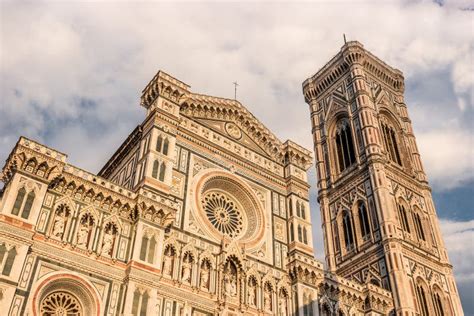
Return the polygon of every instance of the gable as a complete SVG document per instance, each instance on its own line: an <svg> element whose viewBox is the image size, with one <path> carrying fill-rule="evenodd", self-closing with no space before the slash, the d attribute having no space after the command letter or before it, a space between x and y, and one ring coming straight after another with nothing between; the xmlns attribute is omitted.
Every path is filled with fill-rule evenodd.
<svg viewBox="0 0 474 316"><path fill-rule="evenodd" d="M247 148L260 154L261 155L269 158L270 157L260 145L252 139L249 135L233 122L231 121L212 119L195 119L196 121L218 133L235 141Z"/></svg>
<svg viewBox="0 0 474 316"><path fill-rule="evenodd" d="M270 157L275 160L281 161L284 154L284 150L282 142L268 129L259 121L243 106L238 101L197 94L190 94L180 105L180 112L185 116L233 140L238 142L243 146L252 150L265 157Z"/></svg>

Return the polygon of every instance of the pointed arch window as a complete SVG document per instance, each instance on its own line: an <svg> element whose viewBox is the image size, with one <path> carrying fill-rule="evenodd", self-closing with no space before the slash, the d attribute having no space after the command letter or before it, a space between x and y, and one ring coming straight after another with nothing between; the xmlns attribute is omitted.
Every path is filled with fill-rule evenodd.
<svg viewBox="0 0 474 316"><path fill-rule="evenodd" d="M401 226L403 230L409 233L410 233L410 228L408 223L408 219L405 208L404 206L399 204L398 207L399 214Z"/></svg>
<svg viewBox="0 0 474 316"><path fill-rule="evenodd" d="M304 203L301 203L301 217L304 219L306 219L306 215Z"/></svg>
<svg viewBox="0 0 474 316"><path fill-rule="evenodd" d="M386 149L389 157L392 161L400 165L402 165L401 161L400 154L396 138L396 134L394 128L386 123L382 123L382 132Z"/></svg>
<svg viewBox="0 0 474 316"><path fill-rule="evenodd" d="M13 208L11 213L13 214L11 215L18 215L20 211L22 205L26 194L26 190L23 188L21 188L18 192Z"/></svg>
<svg viewBox="0 0 474 316"><path fill-rule="evenodd" d="M416 233L418 238L424 241L426 241L424 232L423 227L420 216L416 211L414 214L413 212L413 219L415 226Z"/></svg>
<svg viewBox="0 0 474 316"><path fill-rule="evenodd" d="M156 240L154 236L152 236L149 241L148 251L147 262L151 264L155 263L154 262L155 256L156 243Z"/></svg>
<svg viewBox="0 0 474 316"><path fill-rule="evenodd" d="M156 147L156 151L161 152L162 150L163 141L163 137L160 135L159 135L157 140Z"/></svg>
<svg viewBox="0 0 474 316"><path fill-rule="evenodd" d="M168 138L165 138L164 142L163 143L163 148L162 152L164 155L168 155L169 146L169 142Z"/></svg>
<svg viewBox="0 0 474 316"><path fill-rule="evenodd" d="M356 162L352 135L350 126L349 121L346 119L339 122L338 125L335 138L336 138L336 148L337 156L339 167L339 171L341 172Z"/></svg>
<svg viewBox="0 0 474 316"><path fill-rule="evenodd" d="M21 217L27 220L30 214L31 210L35 198L35 194L32 190L27 196L25 204L22 212Z"/></svg>
<svg viewBox="0 0 474 316"><path fill-rule="evenodd" d="M425 290L421 284L420 283L417 287L417 296L420 307L420 314L423 316L428 316L429 314L428 304L427 302Z"/></svg>
<svg viewBox="0 0 474 316"><path fill-rule="evenodd" d="M306 244L308 244L307 230L306 227L303 227L303 242Z"/></svg>
<svg viewBox="0 0 474 316"><path fill-rule="evenodd" d="M367 209L364 203L360 203L358 207L358 212L360 225L360 229L362 236L365 240L370 234L370 226L368 214Z"/></svg>
<svg viewBox="0 0 474 316"><path fill-rule="evenodd" d="M440 296L439 293L435 293L433 296L433 299L437 316L442 316L446 315L444 313L442 301Z"/></svg>
<svg viewBox="0 0 474 316"><path fill-rule="evenodd" d="M344 237L346 248L347 250L351 250L353 246L354 242L354 238L353 233L351 216L350 216L349 212L346 211L343 218L343 223Z"/></svg>
<svg viewBox="0 0 474 316"><path fill-rule="evenodd" d="M140 260L145 261L146 259L148 247L149 238L145 235L143 235L141 244L140 255Z"/></svg>
<svg viewBox="0 0 474 316"><path fill-rule="evenodd" d="M157 160L156 159L153 163L152 172L152 177L156 179L158 178L159 165L159 161Z"/></svg>
<svg viewBox="0 0 474 316"><path fill-rule="evenodd" d="M163 162L161 165L160 169L159 178L160 181L164 181L165 177L166 167L165 163Z"/></svg>
<svg viewBox="0 0 474 316"><path fill-rule="evenodd" d="M298 217L301 217L301 211L300 202L298 201L296 201L296 213Z"/></svg>
<svg viewBox="0 0 474 316"><path fill-rule="evenodd" d="M3 264L2 274L6 276L9 276L11 272L15 258L17 254L16 248L12 247L7 253L7 257L6 255L4 266Z"/></svg>
<svg viewBox="0 0 474 316"><path fill-rule="evenodd" d="M302 229L300 225L298 225L298 241L301 242L302 242L303 238L302 237Z"/></svg>

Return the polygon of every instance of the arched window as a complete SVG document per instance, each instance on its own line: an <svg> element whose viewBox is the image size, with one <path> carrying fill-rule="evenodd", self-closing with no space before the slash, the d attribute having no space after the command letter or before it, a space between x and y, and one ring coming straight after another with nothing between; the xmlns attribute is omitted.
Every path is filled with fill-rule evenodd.
<svg viewBox="0 0 474 316"><path fill-rule="evenodd" d="M298 217L301 217L301 209L299 201L296 201L296 213Z"/></svg>
<svg viewBox="0 0 474 316"><path fill-rule="evenodd" d="M408 219L405 208L403 205L399 204L398 206L400 221L402 229L407 232L410 233L410 228L408 223Z"/></svg>
<svg viewBox="0 0 474 316"><path fill-rule="evenodd" d="M433 299L437 316L444 316L444 311L442 301L440 296L439 293L435 292L433 296Z"/></svg>
<svg viewBox="0 0 474 316"><path fill-rule="evenodd" d="M302 229L300 225L298 225L298 241L301 242L302 242Z"/></svg>
<svg viewBox="0 0 474 316"><path fill-rule="evenodd" d="M414 212L413 215L413 219L415 226L415 228L417 235L418 238L425 241L425 235L423 230L423 226L421 221L420 216L417 212Z"/></svg>
<svg viewBox="0 0 474 316"><path fill-rule="evenodd" d="M163 137L160 135L159 135L157 140L156 147L156 151L160 152L162 151Z"/></svg>
<svg viewBox="0 0 474 316"><path fill-rule="evenodd" d="M11 272L15 258L17 254L16 247L15 249L14 247L9 250L6 258L5 263L3 267L2 274L6 276L9 276Z"/></svg>
<svg viewBox="0 0 474 316"><path fill-rule="evenodd" d="M348 120L343 120L338 123L336 134L336 147L337 155L339 166L339 171L341 172L356 162L351 130Z"/></svg>
<svg viewBox="0 0 474 316"><path fill-rule="evenodd" d="M25 204L22 212L21 217L27 220L30 214L31 210L35 198L35 194L32 190L27 196Z"/></svg>
<svg viewBox="0 0 474 316"><path fill-rule="evenodd" d="M360 226L361 233L363 238L365 239L370 233L370 227L367 209L364 203L360 203L358 207L358 211Z"/></svg>
<svg viewBox="0 0 474 316"><path fill-rule="evenodd" d="M148 253L147 260L148 263L153 264L154 262L156 245L156 241L154 236L152 236L149 241Z"/></svg>
<svg viewBox="0 0 474 316"><path fill-rule="evenodd" d="M148 248L148 244L149 240L147 236L145 235L143 235L141 244L140 255L140 260L145 261L146 259L147 252Z"/></svg>
<svg viewBox="0 0 474 316"><path fill-rule="evenodd" d="M425 290L421 284L418 284L417 287L417 297L420 307L420 314L423 316L428 316L429 314L428 304L427 302Z"/></svg>
<svg viewBox="0 0 474 316"><path fill-rule="evenodd" d="M23 188L21 188L18 192L13 208L11 213L13 214L11 215L18 215L24 200L26 194L26 190Z"/></svg>
<svg viewBox="0 0 474 316"><path fill-rule="evenodd" d="M160 181L164 181L165 177L166 167L165 163L163 162L161 165L160 169L159 178Z"/></svg>
<svg viewBox="0 0 474 316"><path fill-rule="evenodd" d="M162 153L165 155L167 155L168 154L169 144L168 138L167 138L164 140Z"/></svg>
<svg viewBox="0 0 474 316"><path fill-rule="evenodd" d="M304 226L303 231L303 241L306 245L308 243L307 234L307 230Z"/></svg>
<svg viewBox="0 0 474 316"><path fill-rule="evenodd" d="M293 223L290 223L290 241L294 241L294 228Z"/></svg>
<svg viewBox="0 0 474 316"><path fill-rule="evenodd" d="M303 315L306 316L313 316L312 301L310 294L306 293L303 296Z"/></svg>
<svg viewBox="0 0 474 316"><path fill-rule="evenodd" d="M290 200L288 208L289 208L289 215L290 217L293 216L293 209L292 205L291 200Z"/></svg>
<svg viewBox="0 0 474 316"><path fill-rule="evenodd" d="M354 240L351 217L349 213L349 212L346 211L343 218L344 239L345 241L346 249L349 250L353 247L354 241Z"/></svg>
<svg viewBox="0 0 474 316"><path fill-rule="evenodd" d="M306 216L304 203L301 203L301 217L304 219L306 219Z"/></svg>
<svg viewBox="0 0 474 316"><path fill-rule="evenodd" d="M158 178L159 165L159 161L157 160L156 159L153 163L152 173L152 177L156 179Z"/></svg>
<svg viewBox="0 0 474 316"><path fill-rule="evenodd" d="M382 132L386 149L389 157L392 161L402 166L401 162L400 155L396 139L396 134L394 128L385 123L382 123Z"/></svg>

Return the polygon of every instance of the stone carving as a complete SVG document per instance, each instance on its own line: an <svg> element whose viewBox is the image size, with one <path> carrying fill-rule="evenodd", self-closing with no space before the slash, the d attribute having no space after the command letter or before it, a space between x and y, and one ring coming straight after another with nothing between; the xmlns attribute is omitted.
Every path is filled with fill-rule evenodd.
<svg viewBox="0 0 474 316"><path fill-rule="evenodd" d="M104 230L104 234L101 251L101 255L106 256L112 256L113 247L114 245L117 232L117 227L112 223L108 223L105 228Z"/></svg>
<svg viewBox="0 0 474 316"><path fill-rule="evenodd" d="M165 275L172 276L173 269L174 255L174 250L170 247L168 247L165 252L164 254L163 269L163 274Z"/></svg>
<svg viewBox="0 0 474 316"><path fill-rule="evenodd" d="M193 262L191 255L187 253L184 258L183 260L182 275L182 282L187 283L191 283L192 265L192 260Z"/></svg>
<svg viewBox="0 0 474 316"><path fill-rule="evenodd" d="M201 267L200 278L200 286L203 290L204 289L208 290L209 288L210 271L209 264L207 261L204 261Z"/></svg>

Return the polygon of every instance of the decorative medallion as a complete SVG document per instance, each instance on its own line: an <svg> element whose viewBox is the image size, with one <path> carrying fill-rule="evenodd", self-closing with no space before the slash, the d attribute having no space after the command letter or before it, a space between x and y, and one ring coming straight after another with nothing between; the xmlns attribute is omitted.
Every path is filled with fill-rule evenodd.
<svg viewBox="0 0 474 316"><path fill-rule="evenodd" d="M231 237L235 237L241 233L243 226L243 222L242 215L236 202L229 197L219 192L209 192L203 198L202 203L208 219L212 224L216 228L222 233Z"/></svg>
<svg viewBox="0 0 474 316"><path fill-rule="evenodd" d="M225 125L225 129L228 134L233 138L236 139L240 139L242 136L241 130L239 128L236 124L227 122Z"/></svg>
<svg viewBox="0 0 474 316"><path fill-rule="evenodd" d="M66 292L59 291L48 294L41 303L40 314L44 316L78 316L83 315L82 308L77 298Z"/></svg>

